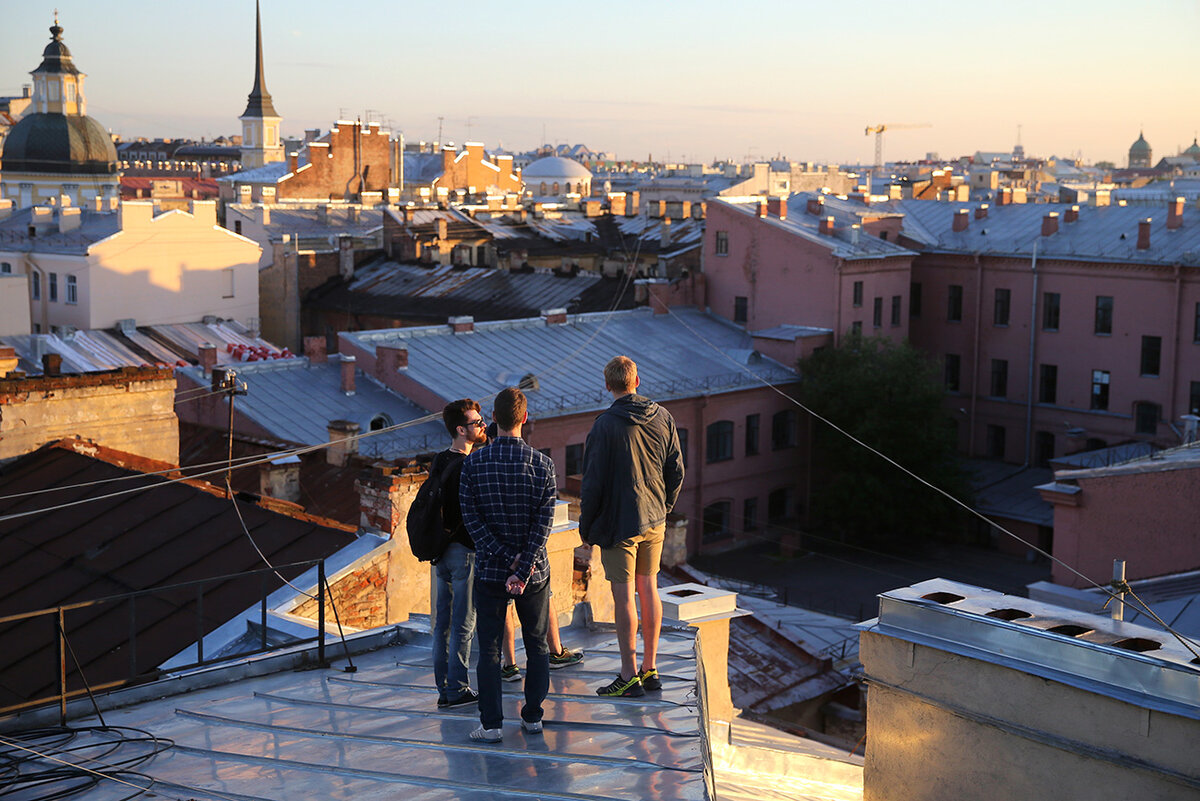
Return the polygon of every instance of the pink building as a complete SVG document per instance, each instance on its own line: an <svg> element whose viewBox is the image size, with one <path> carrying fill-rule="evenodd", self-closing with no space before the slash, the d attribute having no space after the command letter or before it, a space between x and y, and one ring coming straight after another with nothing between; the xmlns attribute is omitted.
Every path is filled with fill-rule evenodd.
<svg viewBox="0 0 1200 801"><path fill-rule="evenodd" d="M474 397L490 412L489 398L505 386L517 385L526 390L530 404L529 443L553 457L560 486L581 470L584 443L595 416L612 402L603 385L603 366L613 355L626 354L639 364L641 393L661 403L674 415L684 446L687 475L676 510L690 519L688 552L723 548L762 536L768 523L791 527L807 513L807 431L795 406L762 383L788 384L797 380L794 372L757 352L750 337L740 328L695 309L682 307L656 315L649 309L567 316L562 310L550 310L538 318L477 324L471 317L451 318L450 325L340 333L340 353L354 356L362 372L424 408L435 411L454 398Z"/></svg>

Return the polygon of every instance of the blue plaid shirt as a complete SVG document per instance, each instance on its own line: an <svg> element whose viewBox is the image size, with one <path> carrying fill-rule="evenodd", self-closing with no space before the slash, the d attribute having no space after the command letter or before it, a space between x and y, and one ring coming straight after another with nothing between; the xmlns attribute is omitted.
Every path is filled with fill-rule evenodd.
<svg viewBox="0 0 1200 801"><path fill-rule="evenodd" d="M548 560L545 546L549 536L557 493L554 466L550 458L530 447L521 438L501 436L484 448L473 451L463 462L459 492L463 521L475 544L475 573L477 582L503 586L510 575L515 575L532 586L548 579Z"/></svg>

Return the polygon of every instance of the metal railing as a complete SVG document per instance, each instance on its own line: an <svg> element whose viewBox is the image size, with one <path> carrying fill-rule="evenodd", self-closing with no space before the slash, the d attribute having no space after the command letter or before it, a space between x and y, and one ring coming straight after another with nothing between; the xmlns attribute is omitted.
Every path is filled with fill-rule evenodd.
<svg viewBox="0 0 1200 801"><path fill-rule="evenodd" d="M56 693L0 706L0 716L57 702L61 721L65 726L68 700L101 691L151 681L168 672L177 672L316 641L318 664L325 665L326 611L327 585L324 560L317 559L298 562L168 585L23 613L0 617L0 625L10 628L25 621L47 620L51 625L42 629L47 640L52 640L56 659ZM204 639L210 628L215 629L227 621L218 619L207 626L204 616L205 588L258 576L259 647L232 653L222 653L205 658ZM270 586L270 576L296 567L298 575L315 566L317 570L317 586L326 590L317 593L317 627L314 637L290 639L287 643L268 644L268 596L278 588ZM195 661L171 666L169 671L157 666L146 669L138 668L139 600L156 598L169 610L166 616L173 616L193 606L195 643L172 648L173 653L185 653L195 647ZM104 625L95 621L96 616L69 633L67 623L67 613L85 609L110 610L120 604L128 604L128 638L116 646L103 642L104 651L79 655L71 645L71 635L83 635L89 626ZM113 654L122 648L128 651L128 673L116 677L110 663L103 675L93 677L98 683L88 683L79 657L87 661ZM188 599L182 602L163 600L162 596L176 595ZM74 676L79 687L68 689L68 680ZM161 605L156 620L161 623L164 617ZM68 669L68 658L74 665L74 672ZM143 623L151 615L144 611ZM26 629L20 636L29 636Z"/></svg>

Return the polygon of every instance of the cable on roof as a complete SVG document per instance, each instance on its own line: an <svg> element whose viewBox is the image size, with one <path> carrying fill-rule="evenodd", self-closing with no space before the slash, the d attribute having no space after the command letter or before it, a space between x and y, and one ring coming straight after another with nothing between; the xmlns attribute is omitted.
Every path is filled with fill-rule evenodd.
<svg viewBox="0 0 1200 801"><path fill-rule="evenodd" d="M650 294L651 300L655 300L674 318L702 342L779 395L854 443L883 459L901 471L981 520L985 522L1039 554L1058 564L1113 599L1127 604L1109 587L1098 583L1061 559L1024 539L995 522L979 511L905 467L890 457L859 439L826 418L818 414L765 379L755 374L709 341L672 310L668 304ZM1130 593L1148 615L1173 636L1194 656L1200 659L1200 643L1183 635L1166 623L1135 595Z"/></svg>
<svg viewBox="0 0 1200 801"><path fill-rule="evenodd" d="M173 740L158 737L141 729L119 726L89 726L85 727L53 727L27 730L0 737L0 778L3 782L0 797L18 792L35 792L37 798L45 800L67 798L93 789L107 781L131 787L134 791L119 800L132 799L147 793L157 785L156 779L135 769L174 746ZM127 745L133 745L135 754L110 761L105 761ZM113 739L80 739L86 735L110 735ZM185 800L155 789L155 794L179 801ZM100 750L99 756L90 756L86 752Z"/></svg>

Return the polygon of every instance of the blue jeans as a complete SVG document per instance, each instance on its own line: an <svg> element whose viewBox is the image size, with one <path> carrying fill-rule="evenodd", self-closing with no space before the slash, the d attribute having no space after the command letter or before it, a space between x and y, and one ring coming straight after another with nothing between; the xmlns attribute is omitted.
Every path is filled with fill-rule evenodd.
<svg viewBox="0 0 1200 801"><path fill-rule="evenodd" d="M527 587L521 596L508 596L503 587L477 582L475 588L479 641L479 659L477 667L480 719L482 726L489 729L500 728L503 721L500 663L501 645L508 602L512 598L520 621L527 660L524 684L525 703L521 711L522 719L529 722L541 721L543 714L542 706L549 688L549 657L546 637L549 623L549 591L548 580L539 585Z"/></svg>
<svg viewBox="0 0 1200 801"><path fill-rule="evenodd" d="M469 665L472 642L475 632L475 609L473 601L473 572L475 553L460 543L452 542L435 566L437 581L436 606L433 634L433 656L435 680L440 693L453 700L469 688Z"/></svg>

